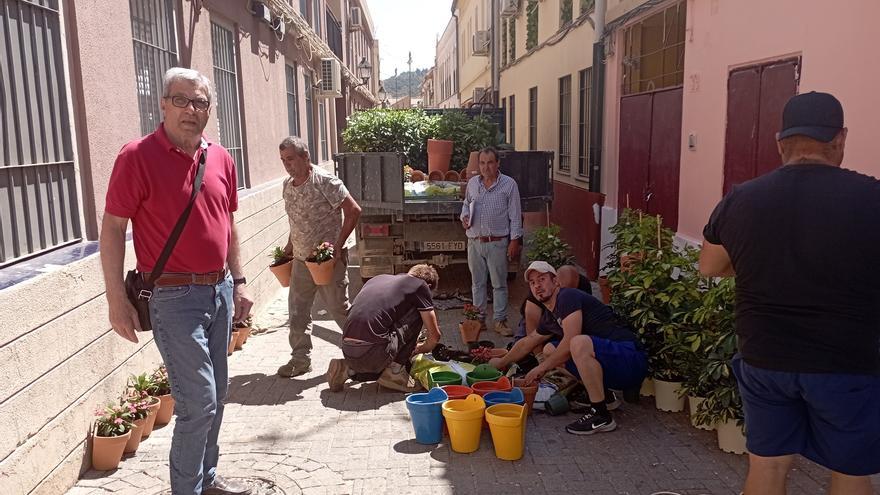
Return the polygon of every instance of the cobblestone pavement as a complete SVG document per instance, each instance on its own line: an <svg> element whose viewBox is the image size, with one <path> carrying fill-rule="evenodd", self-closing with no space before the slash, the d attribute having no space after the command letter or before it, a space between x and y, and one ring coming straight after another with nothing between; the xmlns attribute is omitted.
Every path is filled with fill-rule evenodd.
<svg viewBox="0 0 880 495"><path fill-rule="evenodd" d="M718 451L714 433L691 428L685 413L660 413L646 397L638 404L624 404L615 414L618 431L581 438L564 432L565 425L577 418L572 414L553 418L537 413L528 420L525 458L517 462L502 461L495 458L488 430L483 434L480 449L471 455L451 452L447 439L437 447L416 444L402 394L379 391L374 383L347 385L344 392L330 394L323 376L330 358L339 357L340 329L320 314L314 328L313 372L293 379L282 379L275 375L276 368L288 360L286 291L279 291L277 299L255 320L267 332L251 337L243 349L230 357L231 384L221 435L220 473L230 478L250 478L260 494L441 494L452 493L517 494L570 493L604 495L619 494L646 495L666 491L682 494L739 494L746 472L747 458ZM114 472L87 471L69 495L116 493L129 494L169 493L167 456L174 422L157 430ZM827 471L799 459L789 481L789 494L819 494L827 491ZM460 310L439 312L445 343L455 345L460 342L456 326ZM517 309L524 290L521 283L513 284L511 309ZM440 287L449 287L450 281L443 280ZM880 488L880 479L875 476L875 487Z"/></svg>

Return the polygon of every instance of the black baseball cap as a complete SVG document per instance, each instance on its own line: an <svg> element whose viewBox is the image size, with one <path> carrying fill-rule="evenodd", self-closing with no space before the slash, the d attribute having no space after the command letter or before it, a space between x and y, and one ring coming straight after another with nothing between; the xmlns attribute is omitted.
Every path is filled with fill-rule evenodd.
<svg viewBox="0 0 880 495"><path fill-rule="evenodd" d="M802 135L826 143L832 141L844 126L842 104L831 94L813 91L790 98L783 109L782 129L778 135L779 140L796 135Z"/></svg>

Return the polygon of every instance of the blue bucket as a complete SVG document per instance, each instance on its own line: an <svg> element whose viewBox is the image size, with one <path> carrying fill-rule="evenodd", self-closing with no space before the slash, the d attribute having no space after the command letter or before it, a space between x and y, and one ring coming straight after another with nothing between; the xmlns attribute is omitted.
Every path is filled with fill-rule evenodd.
<svg viewBox="0 0 880 495"><path fill-rule="evenodd" d="M425 393L412 394L406 397L406 404L410 414L417 442L421 444L436 444L441 442L442 438L443 424L442 405L449 397L443 389L436 387Z"/></svg>
<svg viewBox="0 0 880 495"><path fill-rule="evenodd" d="M483 397L487 407L500 404L511 404L524 405L525 401L525 398L520 388L514 388L510 391L497 391L486 393Z"/></svg>

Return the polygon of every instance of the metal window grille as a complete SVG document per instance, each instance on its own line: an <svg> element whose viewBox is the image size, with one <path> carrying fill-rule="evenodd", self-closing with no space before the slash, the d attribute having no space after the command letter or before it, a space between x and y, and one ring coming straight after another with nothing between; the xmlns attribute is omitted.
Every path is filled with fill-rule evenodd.
<svg viewBox="0 0 880 495"><path fill-rule="evenodd" d="M529 0L527 4L526 23L526 50L530 50L536 46L538 41L538 0Z"/></svg>
<svg viewBox="0 0 880 495"><path fill-rule="evenodd" d="M0 268L37 253L81 240L81 231L73 154L63 58L58 0L2 0L0 4L0 157Z"/></svg>
<svg viewBox="0 0 880 495"><path fill-rule="evenodd" d="M318 108L320 144L321 160L326 162L329 158L328 151L327 130L326 107L325 100L321 99L319 102Z"/></svg>
<svg viewBox="0 0 880 495"><path fill-rule="evenodd" d="M591 105L590 105L592 77L592 68L589 68L579 71L579 89L578 96L579 100L578 135L579 140L578 151L578 176L588 176L588 158L590 143L590 121Z"/></svg>
<svg viewBox="0 0 880 495"><path fill-rule="evenodd" d="M326 12L327 42L329 47L334 54L341 59L343 59L343 40L341 24L335 17L329 9Z"/></svg>
<svg viewBox="0 0 880 495"><path fill-rule="evenodd" d="M177 44L172 0L130 0L131 20L136 79L141 133L145 135L155 131L162 119L160 104L163 93L163 76L168 69L178 64Z"/></svg>
<svg viewBox="0 0 880 495"><path fill-rule="evenodd" d="M564 26L572 21L573 17L573 0L560 0L560 27Z"/></svg>
<svg viewBox="0 0 880 495"><path fill-rule="evenodd" d="M304 91L306 111L306 122L307 140L309 148L310 156L312 162L317 164L317 149L314 128L314 108L312 76L311 74L304 74Z"/></svg>
<svg viewBox="0 0 880 495"><path fill-rule="evenodd" d="M685 42L686 2L680 2L626 29L624 33L623 81L622 86L624 95L642 92L648 92L681 85L683 81Z"/></svg>
<svg viewBox="0 0 880 495"><path fill-rule="evenodd" d="M238 187L245 188L244 159L241 132L235 46L235 38L232 31L212 22L212 37L214 80L216 91L216 104L219 127L219 142L228 150L236 164Z"/></svg>
<svg viewBox="0 0 880 495"><path fill-rule="evenodd" d="M291 65L287 64L285 69L286 71L287 98L288 114L289 136L300 136L299 123L298 86L296 65Z"/></svg>
<svg viewBox="0 0 880 495"><path fill-rule="evenodd" d="M322 26L321 11L322 13L321 4L321 0L314 0L312 13L314 22L313 29L320 39L323 37L322 30Z"/></svg>
<svg viewBox="0 0 880 495"><path fill-rule="evenodd" d="M570 173L571 165L571 76L567 75L559 79L559 95L558 130L559 134L558 139L559 169L561 172Z"/></svg>
<svg viewBox="0 0 880 495"><path fill-rule="evenodd" d="M538 107L537 94L538 88L534 87L529 89L529 150L537 150L537 117Z"/></svg>
<svg viewBox="0 0 880 495"><path fill-rule="evenodd" d="M508 45L508 30L507 26L508 22L507 20L502 20L501 39L501 66L503 67L507 65L508 61L508 53L506 49Z"/></svg>
<svg viewBox="0 0 880 495"><path fill-rule="evenodd" d="M509 23L509 59L510 63L516 62L516 19L512 19Z"/></svg>
<svg viewBox="0 0 880 495"><path fill-rule="evenodd" d="M508 143L514 146L515 150L515 124L516 120L515 105L515 95L509 95L509 134Z"/></svg>

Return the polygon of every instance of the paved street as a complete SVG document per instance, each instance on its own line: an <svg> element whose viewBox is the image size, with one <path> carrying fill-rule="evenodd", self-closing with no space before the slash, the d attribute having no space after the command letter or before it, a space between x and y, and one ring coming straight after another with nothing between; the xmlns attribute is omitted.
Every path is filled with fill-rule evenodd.
<svg viewBox="0 0 880 495"><path fill-rule="evenodd" d="M330 321L315 322L313 372L291 380L277 378L274 370L288 359L289 350L286 335L286 292L279 291L277 299L255 320L267 332L250 338L244 349L230 357L231 383L221 440L220 472L225 476L259 478L266 487L273 484L288 494L474 493L497 494L589 493L598 495L627 494L646 495L666 491L682 494L738 494L745 475L747 456L727 455L716 448L715 434L690 428L686 415L657 412L651 400L643 398L640 404L625 404L616 414L619 431L582 438L565 433L563 427L576 416L550 417L537 413L528 420L526 456L516 463L495 459L488 431L484 432L480 449L470 456L451 452L448 441L436 446L416 445L402 393L379 392L375 384L356 384L337 394L329 392L323 376L330 358L339 356L340 329ZM168 453L173 423L158 430L116 472L87 472L70 494L80 495L94 493L148 494L168 492ZM804 461L798 461L791 477L789 494L824 494L826 472ZM455 345L459 340L456 324L461 311L451 310L440 313L445 343ZM512 299L520 302L524 288L517 282ZM440 288L448 291L453 281L443 280ZM267 487L262 493L281 493Z"/></svg>

